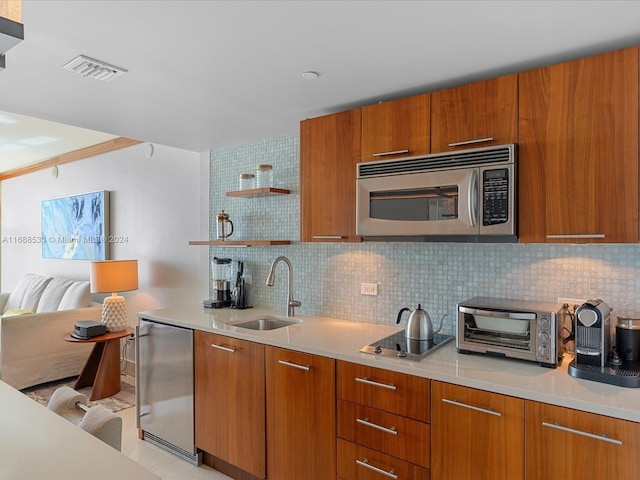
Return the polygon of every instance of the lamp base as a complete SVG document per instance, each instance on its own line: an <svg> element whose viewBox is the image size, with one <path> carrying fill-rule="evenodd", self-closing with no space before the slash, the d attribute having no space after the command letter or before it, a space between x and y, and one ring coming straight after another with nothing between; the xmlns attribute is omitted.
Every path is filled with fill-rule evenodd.
<svg viewBox="0 0 640 480"><path fill-rule="evenodd" d="M124 297L113 294L113 295L105 298L103 302L103 306L101 318L101 323L104 324L108 332L117 332L125 330L128 326L126 307L126 302Z"/></svg>

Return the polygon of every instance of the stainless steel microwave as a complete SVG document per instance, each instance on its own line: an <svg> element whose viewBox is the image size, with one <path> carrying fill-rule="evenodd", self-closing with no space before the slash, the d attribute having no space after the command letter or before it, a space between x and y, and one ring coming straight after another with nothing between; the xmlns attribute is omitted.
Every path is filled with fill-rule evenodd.
<svg viewBox="0 0 640 480"><path fill-rule="evenodd" d="M458 241L517 242L516 221L517 176L515 144L502 145L398 159L359 163L357 167L356 232L366 240L391 241Z"/></svg>

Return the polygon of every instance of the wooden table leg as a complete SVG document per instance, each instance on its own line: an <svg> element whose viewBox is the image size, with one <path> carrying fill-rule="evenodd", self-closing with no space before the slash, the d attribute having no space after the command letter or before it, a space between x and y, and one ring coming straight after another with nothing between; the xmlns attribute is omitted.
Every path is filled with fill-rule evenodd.
<svg viewBox="0 0 640 480"><path fill-rule="evenodd" d="M90 401L99 400L114 395L119 392L121 388L120 367L120 358L119 354L120 346L120 342L118 338L107 340L107 341L96 343L80 374L80 375L74 386L75 389L93 385Z"/></svg>

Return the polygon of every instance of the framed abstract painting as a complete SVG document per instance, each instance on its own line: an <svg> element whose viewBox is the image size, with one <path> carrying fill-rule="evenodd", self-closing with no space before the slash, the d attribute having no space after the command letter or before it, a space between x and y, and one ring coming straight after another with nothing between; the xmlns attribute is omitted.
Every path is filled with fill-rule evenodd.
<svg viewBox="0 0 640 480"><path fill-rule="evenodd" d="M41 201L42 243L42 257L54 259L99 260L107 260L109 256L108 246L109 218L109 192L104 190L95 192Z"/></svg>

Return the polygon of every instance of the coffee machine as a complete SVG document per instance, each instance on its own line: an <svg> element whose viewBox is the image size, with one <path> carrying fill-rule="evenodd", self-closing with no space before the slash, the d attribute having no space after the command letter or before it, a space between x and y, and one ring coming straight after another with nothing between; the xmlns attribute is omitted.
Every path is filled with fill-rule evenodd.
<svg viewBox="0 0 640 480"><path fill-rule="evenodd" d="M600 299L594 299L588 301L576 308L574 321L575 333L575 358L568 367L568 373L572 376L579 378L626 387L640 387L640 371L636 368L630 368L622 364L618 355L612 347L611 314L612 309Z"/></svg>
<svg viewBox="0 0 640 480"><path fill-rule="evenodd" d="M214 257L212 264L212 283L213 291L211 303L211 308L220 308L229 307L232 303L231 292L230 287L232 279L232 260L229 258L222 258Z"/></svg>

